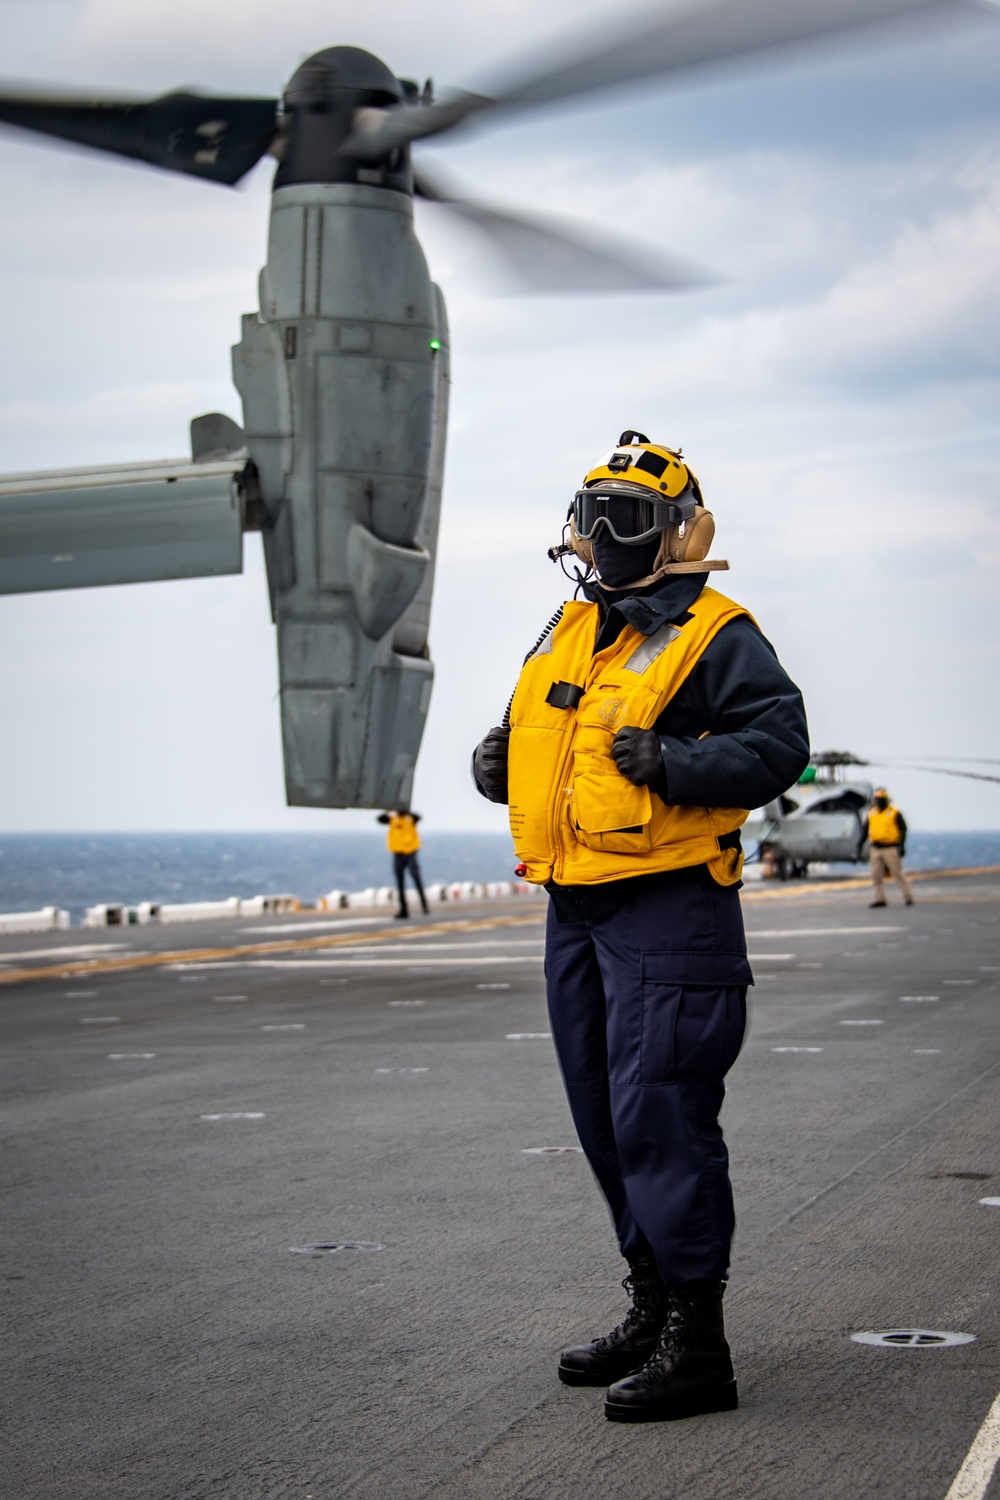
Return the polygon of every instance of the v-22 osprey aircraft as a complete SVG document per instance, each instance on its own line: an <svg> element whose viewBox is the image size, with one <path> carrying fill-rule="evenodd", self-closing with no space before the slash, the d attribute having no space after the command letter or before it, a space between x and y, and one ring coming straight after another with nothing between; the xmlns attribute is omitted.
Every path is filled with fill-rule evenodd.
<svg viewBox="0 0 1000 1500"><path fill-rule="evenodd" d="M542 221L461 199L412 166L410 144L480 118L501 119L514 111L916 14L973 10L973 0L718 0L692 8L657 8L599 45L527 70L488 94L456 93L440 102L360 48L331 47L305 60L278 99L213 97L182 91L150 100L85 98L40 91L0 94L0 122L232 186L268 152L276 158L266 264L259 277L259 309L244 316L232 370L243 408L243 426L216 412L193 420L191 458L0 478L0 592L9 593L236 573L241 570L243 532L262 532L277 647L287 802L314 807L407 807L434 675L427 644L442 489L449 375L449 341L444 299L431 278L413 227L413 194L436 201L488 234L527 283L549 290L684 289L704 278L664 259L655 265Z"/></svg>

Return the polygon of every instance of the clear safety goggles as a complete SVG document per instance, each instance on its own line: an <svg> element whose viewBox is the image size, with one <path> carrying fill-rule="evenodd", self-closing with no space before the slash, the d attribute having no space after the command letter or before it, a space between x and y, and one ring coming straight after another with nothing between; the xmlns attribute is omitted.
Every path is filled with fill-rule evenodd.
<svg viewBox="0 0 1000 1500"><path fill-rule="evenodd" d="M698 504L690 485L674 500L660 499L643 487L625 482L606 483L576 491L571 511L576 533L581 540L591 540L602 525L619 544L636 545L650 540L669 527L691 518Z"/></svg>

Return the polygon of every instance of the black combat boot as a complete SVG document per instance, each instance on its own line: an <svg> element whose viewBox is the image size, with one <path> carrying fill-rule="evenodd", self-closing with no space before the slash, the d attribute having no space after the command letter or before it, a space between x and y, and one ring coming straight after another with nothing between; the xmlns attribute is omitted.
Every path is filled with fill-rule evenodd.
<svg viewBox="0 0 1000 1500"><path fill-rule="evenodd" d="M725 1282L700 1282L669 1288L667 1320L654 1352L642 1368L609 1388L604 1413L611 1420L631 1422L674 1420L704 1413L735 1409L738 1404L737 1389L728 1345L725 1338L722 1309Z"/></svg>
<svg viewBox="0 0 1000 1500"><path fill-rule="evenodd" d="M652 1256L629 1257L630 1271L622 1284L632 1299L632 1306L623 1321L610 1333L586 1345L565 1350L560 1357L558 1376L565 1383L575 1385L604 1385L640 1368L655 1350L667 1315L667 1294Z"/></svg>

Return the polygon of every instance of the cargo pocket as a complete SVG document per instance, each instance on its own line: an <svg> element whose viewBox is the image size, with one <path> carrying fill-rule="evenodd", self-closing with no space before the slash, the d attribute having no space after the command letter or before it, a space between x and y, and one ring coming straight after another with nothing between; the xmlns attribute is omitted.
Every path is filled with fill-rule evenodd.
<svg viewBox="0 0 1000 1500"><path fill-rule="evenodd" d="M650 828L652 809L650 793L646 786L635 786L618 773L606 774L584 772L577 775L573 784L572 806L573 828L577 840L589 849L614 853L643 854L652 848Z"/></svg>
<svg viewBox="0 0 1000 1500"><path fill-rule="evenodd" d="M678 1017L684 992L682 986L666 984L655 980L644 980L642 984L642 1005L639 1075L641 1084L659 1084L671 1081L676 1077L675 1056L675 1040Z"/></svg>
<svg viewBox="0 0 1000 1500"><path fill-rule="evenodd" d="M682 1076L721 1081L738 1057L744 1037L746 1024L745 986L708 986L667 984L653 979L643 982L640 1081L645 1084L665 1083Z"/></svg>

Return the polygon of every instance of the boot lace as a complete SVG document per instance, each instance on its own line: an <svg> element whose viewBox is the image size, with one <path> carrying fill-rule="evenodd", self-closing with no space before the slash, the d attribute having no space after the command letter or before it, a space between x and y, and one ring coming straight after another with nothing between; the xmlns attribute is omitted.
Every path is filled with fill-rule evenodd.
<svg viewBox="0 0 1000 1500"><path fill-rule="evenodd" d="M595 1340L595 1348L602 1353L606 1353L629 1338L639 1326L657 1317L660 1313L662 1305L662 1293L654 1278L647 1274L632 1272L624 1278L622 1285L632 1300L632 1305L623 1320L607 1335Z"/></svg>
<svg viewBox="0 0 1000 1500"><path fill-rule="evenodd" d="M655 1350L641 1371L648 1381L655 1381L672 1372L688 1352L690 1341L690 1325L683 1307L672 1299L666 1321Z"/></svg>

